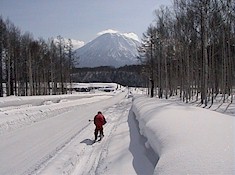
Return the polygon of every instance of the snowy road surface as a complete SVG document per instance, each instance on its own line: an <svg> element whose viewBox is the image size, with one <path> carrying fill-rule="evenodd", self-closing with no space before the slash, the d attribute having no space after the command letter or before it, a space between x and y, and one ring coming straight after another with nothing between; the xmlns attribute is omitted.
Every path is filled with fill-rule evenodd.
<svg viewBox="0 0 235 175"><path fill-rule="evenodd" d="M53 175L54 174L72 174L76 175L85 174L110 174L113 172L120 174L152 174L157 160L151 156L151 150L146 151L144 146L145 140L138 132L138 127L132 113L129 111L131 107L131 99L126 98L126 92L122 92L113 96L108 95L98 96L94 96L86 101L79 100L67 101L60 103L35 106L26 106L19 108L15 108L5 109L0 115L2 119L0 125L0 174L8 175L33 174ZM92 122L88 122L99 110L103 111L108 123L104 127L105 138L99 143L92 144L94 126ZM12 118L11 125L4 123L4 117L10 114ZM131 145L125 145L128 141ZM130 137L134 138L130 142Z"/></svg>
<svg viewBox="0 0 235 175"><path fill-rule="evenodd" d="M235 174L234 134L235 122L234 113L228 115L202 108L179 102L173 98L166 100L154 98L149 98L144 95L138 95L143 91L137 91L133 99L127 97L128 91L121 91L106 93L96 92L81 94L50 96L24 97L10 97L0 98L0 175L88 175L117 175L121 174L130 175L193 174ZM105 136L102 141L92 144L94 137L94 123L87 121L93 118L97 111L102 111L108 123L103 127ZM235 110L234 102L227 111Z"/></svg>

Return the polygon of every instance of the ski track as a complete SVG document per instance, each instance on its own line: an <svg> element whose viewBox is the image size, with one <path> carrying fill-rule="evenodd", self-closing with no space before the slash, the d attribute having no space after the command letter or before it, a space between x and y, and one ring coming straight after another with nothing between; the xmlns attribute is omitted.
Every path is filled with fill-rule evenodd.
<svg viewBox="0 0 235 175"><path fill-rule="evenodd" d="M51 172L51 169L57 169L53 171L61 171L61 174L71 174L71 173L74 169L77 162L78 164L80 157L84 156L86 147L83 145L79 145L79 143L77 141L78 137L86 137L87 135L87 130L91 131L91 123L90 123L87 125L76 134L75 133L74 137L69 140L68 143L64 144L60 150L58 150L56 154L49 160L43 164L42 162L40 169L39 169L33 173L36 175L38 174L43 175L47 175L48 173L47 174L48 168ZM60 155L67 155L63 157L62 156L63 160L62 161L57 159ZM51 163L54 166L48 167ZM74 152L74 150L78 150L78 152Z"/></svg>
<svg viewBox="0 0 235 175"><path fill-rule="evenodd" d="M96 175L103 174L106 170L108 166L108 165L104 163L107 161L104 161L108 154L109 150L109 140L115 133L117 127L121 122L120 118L125 117L127 117L130 108L130 104L129 103L127 108L127 102L124 102L125 100L120 103L112 107L105 110L104 113L105 116L109 116L111 119L110 124L109 124L104 128L105 136L102 140L103 141L99 142L93 144L91 149L87 151L89 155L87 159L87 157L85 157L86 161L82 160L82 162L86 162L85 166L83 167L87 167L85 169L78 165L77 169L79 170L77 172L75 169L74 175L88 175L86 174L92 175Z"/></svg>
<svg viewBox="0 0 235 175"><path fill-rule="evenodd" d="M115 136L115 132L118 126L122 123L122 119L124 118L127 119L129 111L131 107L131 102L128 100L123 100L123 101L112 108L109 109L108 112L110 115L114 115L116 114L113 121L113 125L111 129L111 131L107 140L111 138L112 138L114 134ZM108 141L106 141L105 147L106 146L103 150L101 148L101 154L100 154L98 163L96 167L97 167L94 174L104 174L104 172L106 172L109 163L104 163L108 160L104 161L107 156L109 152L109 149L108 149L110 142Z"/></svg>
<svg viewBox="0 0 235 175"><path fill-rule="evenodd" d="M44 158L39 161L38 162L35 166L28 170L24 173L22 174L38 174L41 170L42 172L42 169L46 167L46 165L50 163L52 160L53 162L54 157L58 154L62 152L66 146L70 144L70 142L72 142L75 138L78 135L90 125L91 124L87 124L85 127L80 130L75 134L69 138L63 143L52 152L44 157Z"/></svg>
<svg viewBox="0 0 235 175"><path fill-rule="evenodd" d="M92 144L94 137L94 125L92 121L84 128L72 139L70 141L66 146L62 146L64 147L48 161L42 165L41 164L41 169L39 169L33 174L38 175L48 175L48 172L54 172L54 174L73 175L95 175L104 174L107 170L109 162L105 159L109 152L109 141L115 133L117 126L122 122L121 118L127 118L131 105L130 99L125 99L111 107L104 109L103 112L106 118L108 123L104 127L104 133L105 135L103 139L99 142Z"/></svg>

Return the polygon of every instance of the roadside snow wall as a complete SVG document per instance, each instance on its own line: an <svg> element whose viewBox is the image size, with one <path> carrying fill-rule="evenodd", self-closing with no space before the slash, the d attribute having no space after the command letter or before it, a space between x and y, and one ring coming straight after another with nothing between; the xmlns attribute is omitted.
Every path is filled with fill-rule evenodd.
<svg viewBox="0 0 235 175"><path fill-rule="evenodd" d="M159 160L155 168L154 175L168 174L182 175L189 174L216 174L230 175L235 174L235 168L234 137L235 129L234 131L235 118L231 116L226 115L205 109L194 107L184 104L177 104L166 100L162 100L155 98L149 98L141 96L133 98L133 104L132 109L139 123L140 133L146 137L148 141L147 141L146 146L151 146L159 158Z"/></svg>

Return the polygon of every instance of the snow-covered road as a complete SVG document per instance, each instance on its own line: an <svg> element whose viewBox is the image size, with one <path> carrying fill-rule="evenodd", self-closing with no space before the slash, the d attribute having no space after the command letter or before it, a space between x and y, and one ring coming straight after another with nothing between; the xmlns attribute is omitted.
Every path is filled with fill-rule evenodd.
<svg viewBox="0 0 235 175"><path fill-rule="evenodd" d="M146 175L171 174L234 174L235 153L234 148L234 132L235 122L234 115L228 115L178 102L174 99L165 100L154 98L149 98L137 91L133 98L128 98L128 94L134 96L125 89L108 93L96 92L81 94L29 97L9 97L0 98L0 175L88 175L114 175L124 174L133 175L142 174ZM98 111L102 111L108 123L103 127L105 136L101 142L92 144L94 137L94 124L88 120L93 118ZM234 112L234 102L229 110Z"/></svg>
<svg viewBox="0 0 235 175"><path fill-rule="evenodd" d="M156 160L150 161L144 145L145 141L143 137L139 135L137 125L132 127L132 136L136 138L140 146L126 145L126 143L130 143L130 127L127 120L134 120L130 123L135 123L133 116L129 111L131 107L131 99L126 98L127 91L112 95L108 94L100 96L95 96L78 100L66 101L44 105L32 106L25 105L19 108L15 107L6 109L2 108L0 124L0 174L9 175L44 174L42 175L65 174L72 174L76 175L85 174L109 174L114 172L133 174L139 173L152 174L155 166ZM101 143L92 144L94 126L92 122L88 122L99 110L103 111L108 123L104 127L105 136ZM137 166L141 163L141 168ZM117 164L127 166L117 166ZM136 126L135 133L133 130Z"/></svg>

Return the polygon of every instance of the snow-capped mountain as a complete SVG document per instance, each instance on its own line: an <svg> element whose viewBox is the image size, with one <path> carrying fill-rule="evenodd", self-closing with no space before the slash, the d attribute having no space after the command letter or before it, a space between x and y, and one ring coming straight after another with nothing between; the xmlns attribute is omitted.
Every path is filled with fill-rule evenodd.
<svg viewBox="0 0 235 175"><path fill-rule="evenodd" d="M137 47L140 45L139 41L135 40L120 33L106 33L99 36L90 42L75 51L77 57L78 56L79 58L78 62L80 63L74 66L79 67L88 67L109 66L119 67L121 66L128 65L137 64L137 59L136 59L138 55Z"/></svg>

